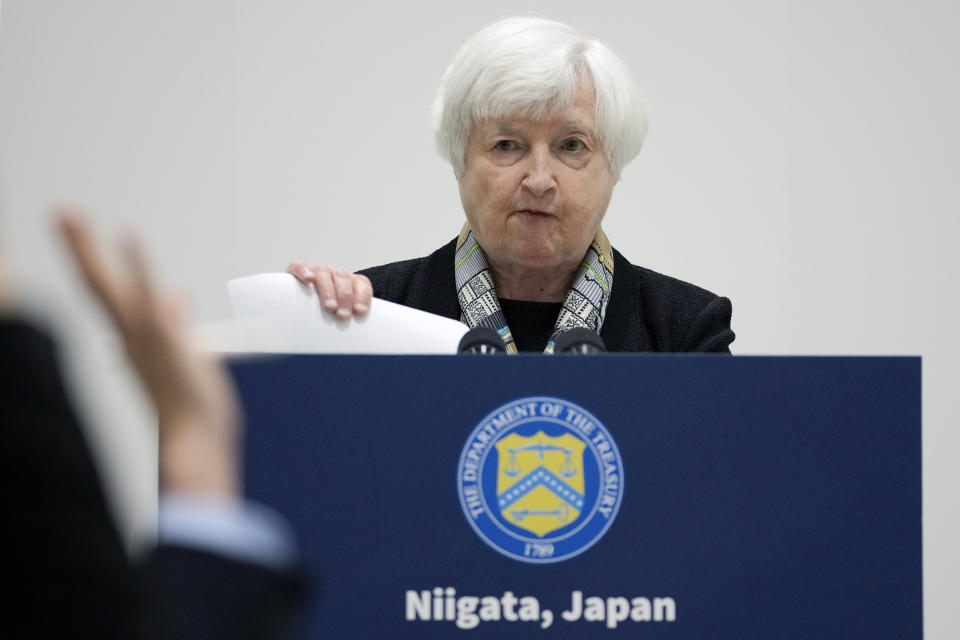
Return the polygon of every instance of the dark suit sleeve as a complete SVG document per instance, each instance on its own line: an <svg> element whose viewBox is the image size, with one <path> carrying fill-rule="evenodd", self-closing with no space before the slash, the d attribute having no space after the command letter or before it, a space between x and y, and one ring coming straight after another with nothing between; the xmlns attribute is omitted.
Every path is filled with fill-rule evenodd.
<svg viewBox="0 0 960 640"><path fill-rule="evenodd" d="M3 535L5 599L4 633L11 637L132 638L137 612L134 585L126 554L101 488L100 480L76 416L68 401L51 339L28 324L14 319L0 319L0 422L3 439L0 454L5 521Z"/></svg>
<svg viewBox="0 0 960 640"><path fill-rule="evenodd" d="M715 297L692 318L679 350L683 352L722 353L730 353L730 345L736 336L730 327L732 312L732 306L730 300L724 297Z"/></svg>
<svg viewBox="0 0 960 640"><path fill-rule="evenodd" d="M0 635L12 638L94 638L101 640L140 638L287 638L307 590L306 576L297 569L278 570L241 562L209 553L174 547L158 547L137 571L129 560L103 494L101 482L80 425L68 400L51 338L23 321L0 318L0 471L2 507L7 519L2 530L4 613Z"/></svg>
<svg viewBox="0 0 960 640"><path fill-rule="evenodd" d="M173 638L184 640L245 640L292 637L297 628L308 585L306 574L296 569L279 569L235 560L204 551L174 546L162 546L151 553L140 569L141 600L143 609L139 637L150 640Z"/></svg>

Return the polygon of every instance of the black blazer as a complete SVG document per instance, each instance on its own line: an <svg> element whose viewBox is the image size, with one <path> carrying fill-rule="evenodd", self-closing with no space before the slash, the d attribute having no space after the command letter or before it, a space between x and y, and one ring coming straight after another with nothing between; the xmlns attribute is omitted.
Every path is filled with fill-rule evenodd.
<svg viewBox="0 0 960 640"><path fill-rule="evenodd" d="M630 263L614 249L615 270L611 295L601 335L609 351L646 352L712 352L729 353L729 346L736 336L730 327L732 309L730 300L716 295L699 287ZM428 256L365 269L357 272L370 278L376 297L454 319L460 319L461 312L457 298L454 274L454 259L456 239Z"/></svg>

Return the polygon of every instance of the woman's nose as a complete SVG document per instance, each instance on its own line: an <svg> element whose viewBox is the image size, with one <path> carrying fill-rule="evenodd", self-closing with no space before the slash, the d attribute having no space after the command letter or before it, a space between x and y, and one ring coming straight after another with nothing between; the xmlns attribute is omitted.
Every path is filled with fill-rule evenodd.
<svg viewBox="0 0 960 640"><path fill-rule="evenodd" d="M523 188L536 197L542 197L556 186L553 163L549 150L534 150L527 158L527 172L522 182Z"/></svg>

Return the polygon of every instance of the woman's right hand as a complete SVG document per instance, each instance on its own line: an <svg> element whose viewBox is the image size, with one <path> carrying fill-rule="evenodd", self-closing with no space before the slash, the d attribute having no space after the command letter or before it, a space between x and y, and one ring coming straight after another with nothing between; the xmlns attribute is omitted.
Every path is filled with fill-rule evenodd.
<svg viewBox="0 0 960 640"><path fill-rule="evenodd" d="M351 273L343 269L324 264L312 265L303 262L295 261L288 266L286 271L305 284L312 284L317 292L323 308L327 311L335 314L338 319L345 320L355 314L361 316L368 313L373 295L372 284L366 276Z"/></svg>

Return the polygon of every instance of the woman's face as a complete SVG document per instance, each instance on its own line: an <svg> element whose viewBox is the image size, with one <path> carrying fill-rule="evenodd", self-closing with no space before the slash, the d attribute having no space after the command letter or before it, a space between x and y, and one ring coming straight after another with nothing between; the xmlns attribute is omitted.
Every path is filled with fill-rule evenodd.
<svg viewBox="0 0 960 640"><path fill-rule="evenodd" d="M510 118L480 122L472 129L466 149L464 174L458 179L461 198L468 222L494 270L565 269L557 277L566 277L578 267L604 216L616 181L594 132L594 97L590 83L581 86L571 107L544 120Z"/></svg>

